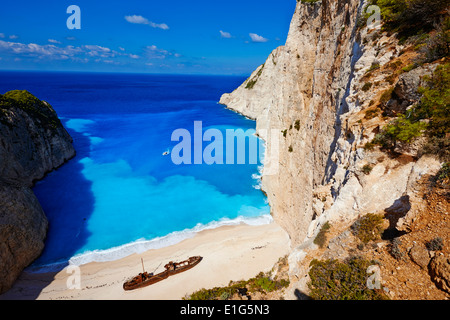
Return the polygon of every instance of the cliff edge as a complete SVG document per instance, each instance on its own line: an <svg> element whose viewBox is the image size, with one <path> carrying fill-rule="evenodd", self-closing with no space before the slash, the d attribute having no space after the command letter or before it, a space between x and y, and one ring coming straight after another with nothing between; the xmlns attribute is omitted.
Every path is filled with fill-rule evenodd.
<svg viewBox="0 0 450 320"><path fill-rule="evenodd" d="M36 197L31 189L35 181L43 178L45 174L57 168L76 155L72 143L72 139L61 123L56 113L48 103L40 100L27 91L13 90L0 96L0 275L0 294L8 290L24 268L39 256L43 249L48 223L44 213Z"/></svg>

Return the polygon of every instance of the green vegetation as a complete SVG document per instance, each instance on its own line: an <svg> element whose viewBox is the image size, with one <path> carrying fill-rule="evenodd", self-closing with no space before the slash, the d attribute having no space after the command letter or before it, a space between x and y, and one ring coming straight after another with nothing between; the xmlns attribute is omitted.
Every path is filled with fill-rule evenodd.
<svg viewBox="0 0 450 320"><path fill-rule="evenodd" d="M381 11L381 17L383 22L382 31L398 32L401 37L406 37L417 34L421 32L427 32L433 29L436 23L438 23L443 16L450 2L449 0L372 0L370 4L379 6Z"/></svg>
<svg viewBox="0 0 450 320"><path fill-rule="evenodd" d="M366 151L370 151L374 150L374 149L376 145L376 143L372 142L368 142L364 145L363 149Z"/></svg>
<svg viewBox="0 0 450 320"><path fill-rule="evenodd" d="M371 241L378 240L383 232L383 216L381 215L369 213L358 219L351 227L352 233L359 239L366 244Z"/></svg>
<svg viewBox="0 0 450 320"><path fill-rule="evenodd" d="M450 54L450 16L448 16L442 20L440 24L436 28L436 32L428 34L424 37L422 42L417 44L416 48L423 56L422 58L423 62L430 62L434 61L443 57L448 57Z"/></svg>
<svg viewBox="0 0 450 320"><path fill-rule="evenodd" d="M309 273L310 279L308 286L310 290L310 297L315 300L377 300L388 299L380 290L372 290L367 288L367 281L370 275L366 272L369 266L373 265L374 261L368 261L360 257L352 257L342 262L335 260L329 260L321 261L314 259L310 264L310 269Z"/></svg>
<svg viewBox="0 0 450 320"><path fill-rule="evenodd" d="M321 229L317 235L313 242L321 248L322 248L325 246L327 239L326 235L329 230L331 227L328 221L321 227Z"/></svg>
<svg viewBox="0 0 450 320"><path fill-rule="evenodd" d="M397 260L402 260L405 256L404 252L401 249L401 240L398 238L394 238L390 247L390 254Z"/></svg>
<svg viewBox="0 0 450 320"><path fill-rule="evenodd" d="M296 120L294 126L294 127L297 131L300 130L300 120Z"/></svg>
<svg viewBox="0 0 450 320"><path fill-rule="evenodd" d="M293 152L293 148L291 144L288 149L288 150L290 153Z"/></svg>
<svg viewBox="0 0 450 320"><path fill-rule="evenodd" d="M371 173L372 169L373 169L371 165L367 164L363 166L362 171L364 174L369 175Z"/></svg>
<svg viewBox="0 0 450 320"><path fill-rule="evenodd" d="M302 1L300 2L310 4L315 3L319 1L322 1L320 0L297 0L297 2Z"/></svg>
<svg viewBox="0 0 450 320"><path fill-rule="evenodd" d="M450 162L445 162L442 167L439 171L436 176L436 181L444 185L449 185L450 183Z"/></svg>
<svg viewBox="0 0 450 320"><path fill-rule="evenodd" d="M419 93L423 94L418 106L412 110L411 114L416 120L425 119L430 119L430 124L428 132L431 136L443 137L450 132L450 63L445 64L437 67L435 71L431 77L426 78L428 83L426 87L419 88Z"/></svg>
<svg viewBox="0 0 450 320"><path fill-rule="evenodd" d="M2 122L6 124L7 120L3 119L6 114L6 110L9 110L13 108L17 108L21 109L25 112L35 121L37 121L40 126L50 129L56 129L60 125L60 121L51 106L38 99L26 90L12 90L0 96L0 115Z"/></svg>
<svg viewBox="0 0 450 320"><path fill-rule="evenodd" d="M408 72L412 70L418 66L418 64L414 63L412 63L408 65L407 66L402 68L402 72Z"/></svg>
<svg viewBox="0 0 450 320"><path fill-rule="evenodd" d="M380 102L382 105L386 105L392 97L392 94L394 90L393 86L392 88L388 89L389 90L384 91L380 98Z"/></svg>
<svg viewBox="0 0 450 320"><path fill-rule="evenodd" d="M371 72L380 68L380 64L376 62L373 62L370 67L366 72L366 74Z"/></svg>
<svg viewBox="0 0 450 320"><path fill-rule="evenodd" d="M404 68L407 70L423 63L435 61L443 57L448 57L450 53L450 20L449 11L450 0L370 0L367 6L373 5L377 5L380 9L382 24L382 31L386 31L391 34L396 33L401 43L408 42L413 45L415 50L421 53L421 57L416 60L417 65L412 64ZM365 26L372 12L363 11L366 13L360 17L357 24L359 28Z"/></svg>
<svg viewBox="0 0 450 320"><path fill-rule="evenodd" d="M267 293L284 288L288 287L290 282L284 279L278 280L272 280L267 274L261 273L255 277L246 281L231 282L227 287L216 287L212 289L202 289L193 293L186 299L191 300L227 300L237 293L245 295L256 292Z"/></svg>
<svg viewBox="0 0 450 320"><path fill-rule="evenodd" d="M371 86L372 88L372 83L370 82L366 82L361 89L361 90L365 92L369 90L370 90Z"/></svg>
<svg viewBox="0 0 450 320"><path fill-rule="evenodd" d="M442 250L444 245L443 240L442 238L438 237L435 238L427 242L426 243L426 248L430 251L438 251Z"/></svg>
<svg viewBox="0 0 450 320"><path fill-rule="evenodd" d="M427 142L423 148L422 152L436 155L448 162L450 158L450 143L448 137L450 133L450 63L446 63L437 67L431 77L423 77L426 82L426 86L418 88L418 91L422 96L418 104L407 110L405 114L401 114L382 129L368 145L366 145L369 150L375 145L379 145L383 148L389 150L395 148L397 140L408 144L414 139L425 134L427 138ZM392 96L392 88L384 92L380 100L381 103L386 104Z"/></svg>
<svg viewBox="0 0 450 320"><path fill-rule="evenodd" d="M250 79L247 83L247 84L245 88L248 89L253 89L253 88L256 83L258 79L256 77L252 79Z"/></svg>
<svg viewBox="0 0 450 320"><path fill-rule="evenodd" d="M265 64L263 64L257 73L252 79L248 79L247 83L245 88L248 89L253 89L254 86L257 82L262 73L263 70L265 66Z"/></svg>
<svg viewBox="0 0 450 320"><path fill-rule="evenodd" d="M389 141L395 143L395 141L401 141L409 143L415 138L421 136L427 127L427 123L418 121L414 122L407 118L403 115L401 115L389 124L384 128L384 138Z"/></svg>
<svg viewBox="0 0 450 320"><path fill-rule="evenodd" d="M368 109L370 110L366 110L364 118L368 120L375 118L378 114L379 113L379 109Z"/></svg>
<svg viewBox="0 0 450 320"><path fill-rule="evenodd" d="M5 98L14 100L16 104L16 106L19 106L25 109L28 108L33 108L35 104L40 104L41 102L40 100L27 91L25 90L13 90L4 94L3 97Z"/></svg>

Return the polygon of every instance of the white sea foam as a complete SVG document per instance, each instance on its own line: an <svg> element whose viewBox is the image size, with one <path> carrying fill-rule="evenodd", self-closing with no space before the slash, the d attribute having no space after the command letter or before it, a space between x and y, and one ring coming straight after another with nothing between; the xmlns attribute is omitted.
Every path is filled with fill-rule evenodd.
<svg viewBox="0 0 450 320"><path fill-rule="evenodd" d="M260 190L262 189L262 178L264 167L264 165L261 165L257 167L258 169L258 174L254 173L253 175L252 173L252 179L255 180L256 180L256 185L255 183L252 187L255 189Z"/></svg>
<svg viewBox="0 0 450 320"><path fill-rule="evenodd" d="M207 224L197 224L194 228L181 231L177 231L165 236L149 240L142 239L120 246L105 250L95 250L76 255L67 261L44 266L30 268L28 271L36 273L42 273L60 270L67 265L76 265L78 266L92 262L103 262L114 261L128 256L135 253L139 254L149 250L162 248L174 245L184 240L192 238L199 232L218 228L224 226L235 226L243 224L254 226L269 224L274 220L270 214L260 215L262 216L250 217L240 216L234 219L224 218L218 221L214 221Z"/></svg>
<svg viewBox="0 0 450 320"><path fill-rule="evenodd" d="M69 119L65 124L65 126L77 132L83 132L87 130L87 126L91 125L95 123L95 121L88 119Z"/></svg>
<svg viewBox="0 0 450 320"><path fill-rule="evenodd" d="M241 224L245 224L253 226L262 225L271 223L273 219L270 214L254 217L248 217L240 216L234 219L225 218L218 221L214 221L207 224L197 224L194 228L181 231L177 231L165 236L149 240L143 239L117 247L105 250L97 250L91 251L72 257L69 261L70 264L77 265L82 265L91 262L102 262L118 260L134 253L138 253L139 254L152 249L157 249L174 245L184 240L194 237L196 233L206 230L214 229L224 226L233 226Z"/></svg>

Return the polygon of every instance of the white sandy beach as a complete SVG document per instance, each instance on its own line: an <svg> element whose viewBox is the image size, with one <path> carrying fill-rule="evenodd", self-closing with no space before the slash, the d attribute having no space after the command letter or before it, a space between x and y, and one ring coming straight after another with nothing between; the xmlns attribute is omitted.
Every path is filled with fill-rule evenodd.
<svg viewBox="0 0 450 320"><path fill-rule="evenodd" d="M107 300L111 299L124 300L177 300L199 289L227 285L230 280L239 280L251 278L262 271L269 271L278 260L289 252L289 237L275 222L266 225L252 226L242 224L235 226L227 226L200 232L193 237L171 246L159 249L150 250L141 254L134 254L119 260L108 262L93 262L80 266L80 289L68 289L67 283L72 274L65 269L57 273L32 273L24 272L11 290L4 294L0 299L34 299L43 300L58 299ZM145 288L125 292L122 287L124 281L142 271L141 259L142 257L147 272L159 272L163 270L166 263L170 261L180 261L196 255L204 257L201 263L192 269Z"/></svg>

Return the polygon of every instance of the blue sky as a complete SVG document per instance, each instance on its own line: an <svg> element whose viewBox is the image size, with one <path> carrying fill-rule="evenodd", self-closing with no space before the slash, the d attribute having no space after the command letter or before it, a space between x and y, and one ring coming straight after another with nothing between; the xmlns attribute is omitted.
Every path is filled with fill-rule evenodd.
<svg viewBox="0 0 450 320"><path fill-rule="evenodd" d="M272 50L285 43L291 19L297 0L203 0L181 1L129 0L115 1L86 0L32 1L17 0L4 2L0 6L0 70L37 70L115 72L173 73L194 74L224 74L247 75L265 60ZM66 12L69 5L77 5L81 11L81 29L68 29L66 22L71 15Z"/></svg>

